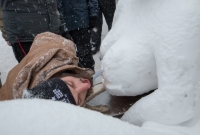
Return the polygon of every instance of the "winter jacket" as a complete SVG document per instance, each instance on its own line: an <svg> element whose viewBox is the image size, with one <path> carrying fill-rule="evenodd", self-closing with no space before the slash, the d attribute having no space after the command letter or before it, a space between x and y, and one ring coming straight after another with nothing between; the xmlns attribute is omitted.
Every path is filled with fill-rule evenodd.
<svg viewBox="0 0 200 135"><path fill-rule="evenodd" d="M62 15L65 21L67 27L69 31L84 28L88 28L89 26L89 18L91 17L98 16L98 1L96 0L57 0L58 2L58 9Z"/></svg>
<svg viewBox="0 0 200 135"><path fill-rule="evenodd" d="M2 33L2 37L6 40L6 35L3 25L2 16L2 12L0 8L0 29Z"/></svg>
<svg viewBox="0 0 200 135"><path fill-rule="evenodd" d="M6 31L7 39L11 44L15 43L19 40L22 42L32 42L37 34L48 31L58 34L60 25L61 25L59 11L58 13L57 6L57 1L55 0L0 0L0 6L2 10L4 27L5 31Z"/></svg>
<svg viewBox="0 0 200 135"><path fill-rule="evenodd" d="M85 68L81 68L77 66L78 62L78 58L76 57L76 53L73 42L64 38L60 36L49 32L45 32L36 36L31 48L28 54L24 57L22 61L18 64L10 71L8 75L5 83L0 90L0 100L7 100L17 98L21 98L24 90L28 88L32 88L37 85L37 84L46 80L53 77L60 77L64 75L68 75L90 79L94 73L91 69Z"/></svg>

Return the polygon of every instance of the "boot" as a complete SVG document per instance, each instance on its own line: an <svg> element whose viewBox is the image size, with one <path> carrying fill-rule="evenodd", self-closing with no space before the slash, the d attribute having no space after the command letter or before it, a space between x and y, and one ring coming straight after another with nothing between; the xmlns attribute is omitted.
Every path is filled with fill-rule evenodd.
<svg viewBox="0 0 200 135"><path fill-rule="evenodd" d="M93 28L93 30L91 32L91 38L90 42L91 46L91 51L94 56L100 49L101 41L101 35L99 35L99 31L98 28Z"/></svg>

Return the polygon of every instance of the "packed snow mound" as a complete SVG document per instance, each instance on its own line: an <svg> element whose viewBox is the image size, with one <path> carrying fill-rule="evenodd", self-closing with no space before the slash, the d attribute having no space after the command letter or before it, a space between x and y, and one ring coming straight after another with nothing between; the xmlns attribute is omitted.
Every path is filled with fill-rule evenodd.
<svg viewBox="0 0 200 135"><path fill-rule="evenodd" d="M121 135L130 135L128 134L135 135L172 135L168 133L173 133L173 135L184 135L179 132L170 129L166 131L162 130L154 132L153 129L147 129L135 126L117 119L110 116L106 116L97 112L86 109L66 103L61 102L57 101L46 100L36 99L30 99L28 100L18 100L6 101L0 102L0 134L3 135L116 135L114 134Z"/></svg>
<svg viewBox="0 0 200 135"><path fill-rule="evenodd" d="M103 56L102 66L104 83L107 90L111 95L126 96L132 96L141 94L157 88L157 90L148 96L140 100L128 110L128 112L123 116L123 120L139 125L146 121L152 121L164 124L177 124L188 120L194 117L199 113L200 103L200 37L200 1L198 0L122 0L118 2L117 9L115 14L113 27L102 43L101 52Z"/></svg>
<svg viewBox="0 0 200 135"><path fill-rule="evenodd" d="M0 70L1 74L0 78L2 82L2 84L4 84L8 73L11 69L13 67L17 64L17 61L14 56L13 52L12 47L7 45L6 41L1 37L0 38L0 51L1 49L0 56ZM1 31L0 30L0 35L2 35Z"/></svg>

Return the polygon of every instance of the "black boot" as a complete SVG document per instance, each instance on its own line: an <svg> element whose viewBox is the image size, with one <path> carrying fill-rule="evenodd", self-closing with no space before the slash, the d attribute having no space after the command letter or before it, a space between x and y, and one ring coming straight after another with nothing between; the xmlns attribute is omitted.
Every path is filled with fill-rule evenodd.
<svg viewBox="0 0 200 135"><path fill-rule="evenodd" d="M91 46L91 51L94 56L100 49L101 41L101 37L100 39L101 34L99 33L99 29L97 28L93 28L93 30L91 32L91 38L90 42Z"/></svg>
<svg viewBox="0 0 200 135"><path fill-rule="evenodd" d="M98 47L92 46L91 51L94 56L100 49L100 48L101 47L97 46Z"/></svg>

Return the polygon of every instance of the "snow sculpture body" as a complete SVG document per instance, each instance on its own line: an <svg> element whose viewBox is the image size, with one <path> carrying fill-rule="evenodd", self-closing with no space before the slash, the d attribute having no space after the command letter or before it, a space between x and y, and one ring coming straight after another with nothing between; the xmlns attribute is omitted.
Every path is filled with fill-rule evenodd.
<svg viewBox="0 0 200 135"><path fill-rule="evenodd" d="M188 120L194 117L199 112L198 108L200 108L200 9L200 0L122 0L118 2L112 30L108 34L102 43L101 52L103 56L102 67L104 71L103 76L105 86L109 93L120 96L135 96L149 91L158 88L156 91L140 100L128 110L122 119L134 124L139 125L146 121L152 121L164 124L169 124L174 125Z"/></svg>

